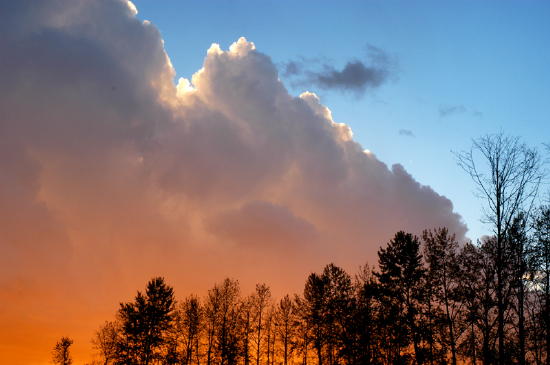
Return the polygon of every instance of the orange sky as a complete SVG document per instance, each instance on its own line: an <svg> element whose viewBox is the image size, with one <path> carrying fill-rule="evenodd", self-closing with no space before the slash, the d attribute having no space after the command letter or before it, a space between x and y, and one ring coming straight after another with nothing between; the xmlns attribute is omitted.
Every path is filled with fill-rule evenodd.
<svg viewBox="0 0 550 365"><path fill-rule="evenodd" d="M276 296L300 291L307 275L332 261L353 273L359 265L376 260L376 251L400 229L418 233L425 228L446 226L463 238L467 230L448 199L419 184L399 165L388 167L354 141L350 128L335 121L313 92L292 97L278 78L277 70L269 57L255 49L255 45L241 37L226 51L213 44L206 54L203 67L189 80L172 81L175 74L156 27L135 17L135 12L123 0L62 2L47 0L38 3L12 2L2 29L1 49L9 49L1 61L0 107L3 113L0 123L0 246L0 364L48 364L52 345L62 335L73 337L75 364L89 359L93 333L104 320L112 319L120 301L128 301L152 276L165 276L180 299L191 293L202 295L215 283L229 276L240 280L246 293L258 282L268 282Z"/></svg>

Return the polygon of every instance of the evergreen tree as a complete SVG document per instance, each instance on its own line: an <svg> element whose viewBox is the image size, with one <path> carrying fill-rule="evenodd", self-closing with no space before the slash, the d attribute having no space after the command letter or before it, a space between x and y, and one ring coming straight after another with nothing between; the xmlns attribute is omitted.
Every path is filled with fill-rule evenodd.
<svg viewBox="0 0 550 365"><path fill-rule="evenodd" d="M389 346L388 361L392 363L405 363L409 355L403 352L411 343L414 351L414 358L417 364L424 364L425 354L422 345L422 323L420 323L421 305L423 298L423 289L422 284L425 273L422 263L422 257L419 251L420 244L417 238L411 234L401 231L396 233L394 239L389 242L386 248L382 248L378 251L380 272L375 273L379 281L381 299L381 303L384 307L384 320L390 328L389 336L386 340Z"/></svg>
<svg viewBox="0 0 550 365"><path fill-rule="evenodd" d="M162 358L162 351L167 342L167 333L173 325L173 314L175 301L173 289L165 283L164 278L158 277L148 282L145 293L138 292L133 302L121 303L118 314L121 325L122 339L119 345L119 354L117 364L136 365L148 365Z"/></svg>

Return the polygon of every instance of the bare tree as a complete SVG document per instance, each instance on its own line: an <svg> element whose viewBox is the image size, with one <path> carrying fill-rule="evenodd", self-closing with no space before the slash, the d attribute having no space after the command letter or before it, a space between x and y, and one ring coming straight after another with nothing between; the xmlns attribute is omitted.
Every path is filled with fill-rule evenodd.
<svg viewBox="0 0 550 365"><path fill-rule="evenodd" d="M255 341L256 349L256 364L259 365L260 364L261 352L260 353L261 346L262 334L262 330L264 326L264 313L265 309L269 306L271 298L271 293L269 287L265 284L256 284L256 291L253 298L255 314L256 326L256 337Z"/></svg>
<svg viewBox="0 0 550 365"><path fill-rule="evenodd" d="M469 242L462 246L458 258L461 278L458 289L461 303L466 307L461 320L463 327L468 335L459 342L458 347L464 355L469 356L472 364L476 364L479 358L484 365L491 365L496 363L495 336L494 329L497 317L494 294L496 285L494 264L495 238L486 236L476 245Z"/></svg>
<svg viewBox="0 0 550 365"><path fill-rule="evenodd" d="M236 364L240 353L239 322L240 312L239 303L241 302L240 295L240 289L238 281L227 278L221 283L216 285L209 292L208 300L211 304L213 315L208 321L213 320L213 331L214 359L209 355L208 361L224 365L231 365Z"/></svg>
<svg viewBox="0 0 550 365"><path fill-rule="evenodd" d="M254 296L250 295L243 299L240 305L241 323L242 331L241 335L242 339L242 355L244 365L250 365L251 335L254 330L253 321L253 312Z"/></svg>
<svg viewBox="0 0 550 365"><path fill-rule="evenodd" d="M205 301L204 313L205 317L204 320L206 339L206 365L212 365L214 362L214 354L215 340L217 333L217 324L219 323L221 300L220 290L217 284L213 289L209 290L208 295Z"/></svg>
<svg viewBox="0 0 550 365"><path fill-rule="evenodd" d="M265 319L265 325L264 330L266 339L265 343L266 347L266 365L273 365L275 358L275 354L276 332L275 325L276 327L275 318L275 310L273 304L271 304L266 308Z"/></svg>
<svg viewBox="0 0 550 365"><path fill-rule="evenodd" d="M287 365L292 354L292 345L291 347L296 319L296 311L292 301L288 294L279 301L276 314L277 330L282 343L283 365Z"/></svg>
<svg viewBox="0 0 550 365"><path fill-rule="evenodd" d="M308 365L308 351L310 343L312 342L310 332L312 332L311 323L308 316L309 312L308 303L303 297L295 294L293 301L293 310L296 314L294 326L296 326L296 335L293 342L291 344L293 349L295 349L300 356L301 354L301 365Z"/></svg>
<svg viewBox="0 0 550 365"><path fill-rule="evenodd" d="M95 336L92 340L93 348L98 351L103 361L103 364L106 365L110 364L116 359L117 355L117 348L120 326L117 322L111 321L106 321L96 332Z"/></svg>
<svg viewBox="0 0 550 365"><path fill-rule="evenodd" d="M56 344L53 349L52 354L52 360L54 364L65 365L72 365L72 359L70 353L70 347L73 343L73 340L68 337L62 337Z"/></svg>
<svg viewBox="0 0 550 365"><path fill-rule="evenodd" d="M422 234L423 246L424 250L423 255L428 267L427 278L428 291L431 293L428 304L436 307L442 311L441 322L443 322L446 333L441 335L444 343L443 349L448 346L451 351L451 365L457 365L457 339L460 335L457 323L462 309L462 305L457 294L461 275L457 258L459 245L454 234L450 234L446 228L439 228L434 230L425 230Z"/></svg>
<svg viewBox="0 0 550 365"><path fill-rule="evenodd" d="M353 318L349 326L354 334L355 349L351 352L355 359L351 363L371 364L376 363L380 356L376 343L377 339L382 337L383 326L377 326L378 312L380 308L378 300L378 283L372 267L367 264L360 267L359 273L355 276L355 301Z"/></svg>
<svg viewBox="0 0 550 365"><path fill-rule="evenodd" d="M458 163L470 176L477 186L479 197L485 201L484 212L484 222L491 224L496 240L496 247L495 266L497 283L496 290L498 317L498 363L502 365L505 361L505 331L504 327L506 307L505 294L505 258L507 237L514 218L520 210L529 212L536 196L542 178L541 159L537 150L529 147L520 141L518 137L511 137L500 134L487 135L473 141L472 149L456 154Z"/></svg>
<svg viewBox="0 0 550 365"><path fill-rule="evenodd" d="M199 341L200 331L203 319L202 316L202 306L197 296L190 296L180 303L179 304L175 313L176 323L177 337L181 338L182 345L181 352L181 357L182 363L187 365L191 364L194 356L196 357L196 351L199 346Z"/></svg>

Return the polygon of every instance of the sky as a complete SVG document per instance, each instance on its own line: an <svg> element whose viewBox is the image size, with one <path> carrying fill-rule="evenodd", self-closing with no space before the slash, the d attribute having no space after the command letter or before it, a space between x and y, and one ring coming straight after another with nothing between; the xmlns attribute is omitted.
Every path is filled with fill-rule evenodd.
<svg viewBox="0 0 550 365"><path fill-rule="evenodd" d="M458 166L453 153L469 149L472 139L490 133L502 132L520 137L530 145L538 147L549 140L550 123L548 98L550 94L550 73L545 70L550 61L550 49L548 45L550 5L547 1L458 1L454 2L426 1L352 1L315 3L311 1L227 1L201 2L168 0L158 3L146 0L137 0L138 17L150 20L160 29L178 76L189 77L202 65L205 50L213 41L227 48L235 39L243 36L252 41L284 71L289 62L304 59L309 62L321 59L341 71L349 61L359 60L369 65L368 46L377 47L391 58L392 64L387 80L379 87L367 90L364 94L323 89L311 84L300 84L293 88L292 79L282 77L291 94L297 95L306 90L315 91L332 111L335 119L350 126L356 140L387 164L401 163L419 181L430 186L453 201L456 211L462 215L470 231L469 238L474 240L489 230L479 221L482 217L474 185Z"/></svg>
<svg viewBox="0 0 550 365"><path fill-rule="evenodd" d="M489 232L480 222L480 201L473 196L474 185L457 165L452 152L469 148L472 138L501 131L522 137L529 145L538 146L550 137L546 100L549 94L548 3L531 1L475 2L393 2L228 1L224 2L88 0L0 1L0 203L0 363L47 364L52 346L64 334L73 337L76 364L89 360L92 333L153 276L165 276L180 298L191 293L202 295L215 283L232 276L240 281L246 293L259 281L270 284L275 295L300 292L307 275L332 261L353 273L361 264L376 262L376 253L399 229L419 234L423 229L446 226L463 242Z"/></svg>

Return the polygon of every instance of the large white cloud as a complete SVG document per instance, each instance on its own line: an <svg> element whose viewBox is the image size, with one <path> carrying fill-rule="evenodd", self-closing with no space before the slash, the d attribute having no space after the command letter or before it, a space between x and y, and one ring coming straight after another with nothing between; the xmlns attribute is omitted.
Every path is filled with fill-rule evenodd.
<svg viewBox="0 0 550 365"><path fill-rule="evenodd" d="M167 275L180 293L202 290L223 276L234 276L250 287L257 279L272 284L276 292L299 290L307 273L332 260L351 269L367 261L374 263L376 251L399 229L417 232L426 227L446 226L463 238L466 228L448 200L415 181L399 164L389 168L353 140L349 127L333 121L330 111L310 92L295 98L286 91L270 58L255 49L254 44L242 38L225 51L214 45L208 50L203 67L191 79L174 84L174 73L157 28L136 18L134 9L122 0L47 0L37 1L0 1L0 181L0 283L1 321L6 324L0 336L0 360L17 363L13 354L24 348L36 348L17 360L24 364L48 358L51 342L61 333L77 337L77 353L87 350L91 329L154 274Z"/></svg>

